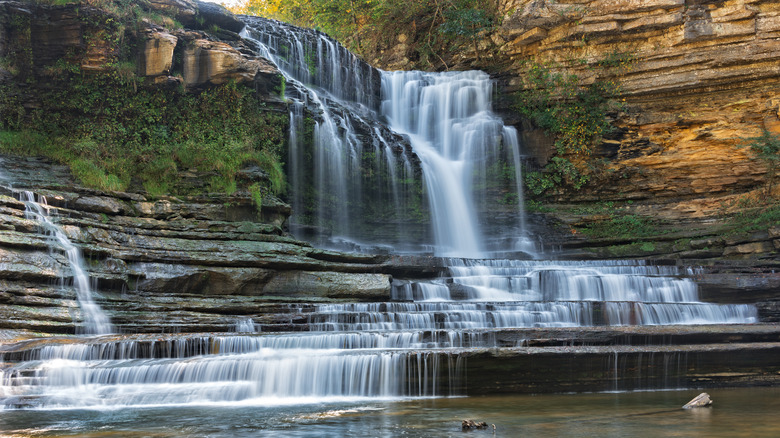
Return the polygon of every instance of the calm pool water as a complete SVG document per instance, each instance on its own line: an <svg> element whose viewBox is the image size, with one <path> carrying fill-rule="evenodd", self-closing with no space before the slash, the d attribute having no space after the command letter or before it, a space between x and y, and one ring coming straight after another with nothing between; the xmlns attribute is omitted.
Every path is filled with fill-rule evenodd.
<svg viewBox="0 0 780 438"><path fill-rule="evenodd" d="M570 394L474 397L384 401L350 400L269 407L257 404L129 408L105 410L25 410L0 412L0 435L11 437L177 437L181 436L202 437L445 437L456 436L513 437L526 436L617 437L656 436L677 437L701 436L736 437L780 437L780 388L709 389L714 405L710 408L684 410L679 407L703 391L697 390L622 393ZM461 419L472 419L496 425L496 432L479 430L462 433L460 426Z"/></svg>

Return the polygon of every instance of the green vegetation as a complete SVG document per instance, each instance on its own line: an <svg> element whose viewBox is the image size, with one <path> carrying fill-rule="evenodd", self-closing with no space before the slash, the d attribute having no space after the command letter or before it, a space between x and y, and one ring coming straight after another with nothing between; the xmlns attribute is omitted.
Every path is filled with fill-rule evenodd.
<svg viewBox="0 0 780 438"><path fill-rule="evenodd" d="M763 164L767 170L764 188L760 195L744 195L732 203L723 206L723 213L727 218L727 229L724 233L729 235L738 234L746 234L765 230L770 227L780 225L780 200L774 192L778 171L780 167L780 136L763 128L761 135L744 140L738 147L747 147L757 160Z"/></svg>
<svg viewBox="0 0 780 438"><path fill-rule="evenodd" d="M1 124L5 130L0 137L0 149L17 154L46 156L70 165L73 172L85 185L108 190L124 190L137 177L152 196L173 192L178 169L193 169L212 174L211 190L226 192L235 191L237 173L249 161L258 164L269 175L269 190L278 193L284 190L284 177L278 157L284 142L287 117L283 114L268 111L249 88L231 83L195 94L176 90L138 86L134 78L126 79L115 69L111 72L91 75L72 72L54 88L40 91L41 107L21 117L16 112L7 117L4 110Z"/></svg>
<svg viewBox="0 0 780 438"><path fill-rule="evenodd" d="M780 224L780 202L774 198L765 198L758 202L753 202L748 205L742 204L738 212L730 217L728 222L729 230L724 234L744 234L759 231L763 231L770 227L777 226Z"/></svg>
<svg viewBox="0 0 780 438"><path fill-rule="evenodd" d="M301 26L322 30L340 41L356 53L375 53L378 45L396 42L396 37L401 34L414 38L419 63L431 67L444 61L437 55L447 48L452 49L469 44L476 49L480 34L498 24L497 2L474 0L249 0L241 6L233 8L234 12L263 16L277 19Z"/></svg>
<svg viewBox="0 0 780 438"><path fill-rule="evenodd" d="M33 67L29 39L30 21L16 23L20 37L13 40L2 63L12 72L19 72L13 80L0 85L0 150L8 153L45 156L69 165L74 175L85 185L106 190L121 190L140 185L152 196L182 194L203 189L182 187L179 183L179 169L195 170L204 175L212 192L232 193L237 189L240 169L252 162L267 174L267 181L255 187L253 198L261 199L265 194L283 192L285 183L280 156L285 141L288 118L285 113L269 110L249 87L232 83L195 91L185 91L182 87L155 86L136 76L136 45L141 20L146 19L172 27L178 25L171 18L149 10L147 0L87 0L78 2L98 8L78 8L75 13L82 24L83 40L88 52L92 47L103 56L101 65L90 65L91 69L81 69L87 61L85 51L70 50L52 65ZM43 3L65 4L70 2L58 0L39 0Z"/></svg>
<svg viewBox="0 0 780 438"><path fill-rule="evenodd" d="M780 169L780 136L772 133L765 129L760 136L747 139L745 143L739 146L747 146L756 158L764 164L767 170L765 190L764 197L769 198L772 196L775 183L777 177L778 169Z"/></svg>
<svg viewBox="0 0 780 438"><path fill-rule="evenodd" d="M565 186L578 190L588 183L594 164L588 159L592 151L592 147L612 128L606 114L618 106L612 97L619 92L619 85L614 81L598 81L586 86L580 84L581 80L578 76L554 71L551 67L533 63L529 68L524 89L517 93L515 107L518 112L531 120L555 139L556 154L541 172L526 172L525 176L527 187L533 195L542 195L553 189Z"/></svg>
<svg viewBox="0 0 780 438"><path fill-rule="evenodd" d="M585 228L581 230L582 233L594 238L638 239L658 235L659 231L653 221L645 217L632 214L611 214L608 219L592 223Z"/></svg>

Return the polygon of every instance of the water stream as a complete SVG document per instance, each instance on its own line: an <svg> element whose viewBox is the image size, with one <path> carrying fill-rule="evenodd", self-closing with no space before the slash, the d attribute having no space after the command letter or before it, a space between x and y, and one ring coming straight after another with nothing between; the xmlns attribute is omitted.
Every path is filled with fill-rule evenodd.
<svg viewBox="0 0 780 438"><path fill-rule="evenodd" d="M72 243L62 227L53 220L46 198L41 195L36 196L32 191L23 191L19 194L26 207L25 215L27 219L33 220L39 225L41 232L50 240L52 249L61 249L66 255L71 272L73 286L76 292L77 300L83 316L83 324L80 330L86 334L109 334L115 331L107 315L94 300L92 288L88 274L84 266L84 260L80 248Z"/></svg>
<svg viewBox="0 0 780 438"><path fill-rule="evenodd" d="M65 231L56 221L51 209L48 205L46 197L27 190L15 190L9 177L2 172L6 164L0 158L0 183L2 187L17 196L25 205L25 217L37 224L41 234L45 236L52 251L62 251L66 257L70 270L72 285L76 293L76 297L82 316L83 322L79 327L78 332L85 334L108 334L116 332L108 316L94 300L92 286L80 248L72 242Z"/></svg>

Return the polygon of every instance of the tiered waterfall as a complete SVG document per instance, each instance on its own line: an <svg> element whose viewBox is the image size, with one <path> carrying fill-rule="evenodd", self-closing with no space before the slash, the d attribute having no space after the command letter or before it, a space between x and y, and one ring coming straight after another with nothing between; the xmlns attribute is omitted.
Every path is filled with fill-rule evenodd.
<svg viewBox="0 0 780 438"><path fill-rule="evenodd" d="M91 408L228 403L267 405L311 403L336 400L458 395L465 351L476 348L511 347L497 341L497 332L527 327L748 323L757 321L756 309L749 305L718 305L699 302L697 286L682 268L630 261L576 262L487 259L496 254L517 254L529 259L536 251L526 230L518 193L521 153L514 128L505 127L491 109L493 91L489 76L480 72L380 72L368 66L325 35L262 19L249 19L244 37L256 43L258 52L276 63L286 76L291 121L288 163L294 232L321 245L383 251L431 252L447 258L448 276L431 280L396 280L387 302L317 304L291 308L307 316L306 333L264 333L248 317L236 318L235 334L99 337L30 346L21 357L7 352L0 360L19 362L0 373L0 404L6 408ZM513 194L499 213L491 202L508 188ZM95 331L105 331L102 320L94 316Z"/></svg>

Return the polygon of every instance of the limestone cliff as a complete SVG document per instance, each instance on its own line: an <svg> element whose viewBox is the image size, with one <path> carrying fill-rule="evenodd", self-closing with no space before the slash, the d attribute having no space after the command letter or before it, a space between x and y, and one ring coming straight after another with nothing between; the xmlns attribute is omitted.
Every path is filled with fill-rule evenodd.
<svg viewBox="0 0 780 438"><path fill-rule="evenodd" d="M226 11L221 15L212 10L212 4L204 4L205 12L198 9L199 3L188 0L143 2L147 10L139 15L133 15L132 22L108 9L75 4L49 5L43 3L0 0L0 58L4 59L0 67L0 77L9 80L14 76L31 77L50 77L59 61L76 62L82 70L95 72L111 70L122 59L130 60L137 74L154 83L182 83L187 87L222 84L230 80L252 83L261 90L272 90L280 85L281 77L277 69L268 61L247 55L248 51L236 33L230 30L240 31L243 24ZM174 18L200 26L183 28ZM210 27L217 32L209 33L198 29ZM218 40L215 35L226 37L229 42Z"/></svg>
<svg viewBox="0 0 780 438"><path fill-rule="evenodd" d="M527 152L533 159L529 167L544 166L554 152L551 141L511 109L513 93L528 85L523 81L533 63L578 76L583 85L605 79L619 82L625 105L621 112L610 115L614 130L596 147L592 157L607 163L584 190L560 192L544 201L558 206L557 218L569 224L599 219L560 211L564 205L609 201L621 206L623 212L684 224L679 228L707 227L745 195L760 189L765 180L766 168L745 149L736 147L765 129L780 134L780 3L768 0L504 0L499 2L504 21L492 32L482 35L479 59L470 44L445 58L448 68L481 68L493 73L503 88L501 105L505 118L522 129ZM368 57L386 68L414 68L415 35L403 35L395 41L380 47L381 52ZM743 250L760 254L777 253L771 242ZM699 234L719 233L712 228Z"/></svg>
<svg viewBox="0 0 780 438"><path fill-rule="evenodd" d="M601 145L602 154L610 158L613 174L628 180L626 184L599 184L598 198L641 199L672 198L662 213L671 217L705 215L713 211L713 198L748 190L761 183L764 169L750 160L746 150L733 147L743 138L757 135L762 127L780 133L778 114L780 107L780 7L776 2L755 0L709 1L663 0L584 1L583 2L507 1L505 7L511 13L493 39L499 44L497 56L507 57L511 63L508 69L515 75L523 75L523 61L550 62L574 72L585 82L617 76L628 108L615 121L619 132ZM620 72L599 66L614 53L630 58L628 67ZM518 78L508 80L509 89L522 86Z"/></svg>

